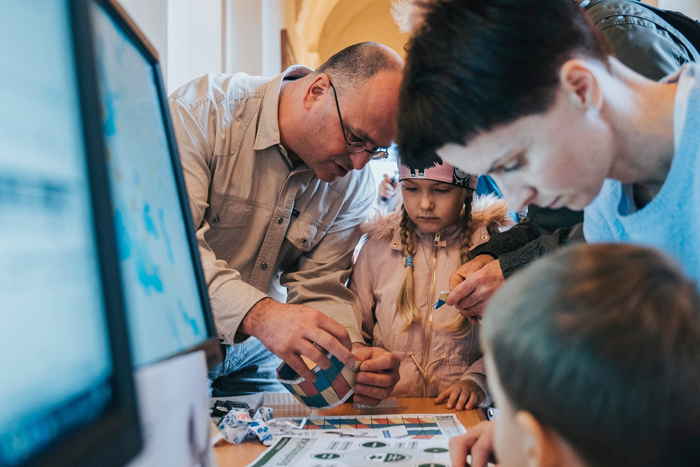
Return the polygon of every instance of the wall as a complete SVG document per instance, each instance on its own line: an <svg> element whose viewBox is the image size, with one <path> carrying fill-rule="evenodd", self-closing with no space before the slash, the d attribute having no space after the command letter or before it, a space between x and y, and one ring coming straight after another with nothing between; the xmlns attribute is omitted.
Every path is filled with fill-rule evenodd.
<svg viewBox="0 0 700 467"><path fill-rule="evenodd" d="M263 0L262 11L262 69L261 71L263 76L273 76L281 73L281 30L284 26L285 10L286 8L284 0Z"/></svg>
<svg viewBox="0 0 700 467"><path fill-rule="evenodd" d="M224 42L224 6L221 0L169 0L167 20L168 38L168 65L167 69L168 79L168 93L172 91L193 78L212 72L223 72L224 68L223 58Z"/></svg>
<svg viewBox="0 0 700 467"><path fill-rule="evenodd" d="M118 0L121 5L158 52L163 72L167 82L168 45L167 22L169 0Z"/></svg>
<svg viewBox="0 0 700 467"><path fill-rule="evenodd" d="M284 26L288 31L298 62L315 68L334 53L351 44L369 40L380 42L390 46L399 53L403 55L403 46L407 39L407 35L400 35L397 27L390 15L391 0L286 0L287 10L284 20Z"/></svg>
<svg viewBox="0 0 700 467"><path fill-rule="evenodd" d="M389 13L391 0L119 0L122 5L159 53L168 93L187 81L208 72L222 72L233 73L241 71L254 75L274 75L280 72L280 29L286 29L298 63L314 67L345 46L365 40L374 40L390 46L403 55L403 48L408 36L400 34ZM700 18L700 0L644 0L649 4L680 11L694 18Z"/></svg>
<svg viewBox="0 0 700 467"><path fill-rule="evenodd" d="M226 50L225 69L227 73L244 72L253 75L273 76L280 73L281 54L280 33L285 20L286 0L225 0L226 10L225 14L227 19L225 37Z"/></svg>
<svg viewBox="0 0 700 467"><path fill-rule="evenodd" d="M321 32L318 48L318 57L321 64L333 54L350 45L365 41L375 41L391 47L401 55L405 56L403 48L408 40L408 34L401 34L391 15L391 0L340 0L329 15Z"/></svg>
<svg viewBox="0 0 700 467"><path fill-rule="evenodd" d="M168 94L185 82L208 72L222 72L224 68L224 4L224 0L118 0L158 52Z"/></svg>
<svg viewBox="0 0 700 467"><path fill-rule="evenodd" d="M658 0L658 6L662 8L679 11L695 19L700 19L700 0Z"/></svg>

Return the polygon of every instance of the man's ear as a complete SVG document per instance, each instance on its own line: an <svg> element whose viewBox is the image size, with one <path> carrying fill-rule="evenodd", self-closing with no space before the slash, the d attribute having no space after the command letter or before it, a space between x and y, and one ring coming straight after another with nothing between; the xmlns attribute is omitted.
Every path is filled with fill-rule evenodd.
<svg viewBox="0 0 700 467"><path fill-rule="evenodd" d="M598 81L589 63L585 61L577 59L570 59L563 64L560 70L559 77L559 82L561 90L570 97L572 103L579 106L585 110L593 110L600 111L603 104L603 95Z"/></svg>
<svg viewBox="0 0 700 467"><path fill-rule="evenodd" d="M523 432L525 459L528 467L546 467L558 465L564 465L559 463L560 459L558 438L553 435L552 431L541 424L530 412L524 411L520 411L515 414L515 421L521 428Z"/></svg>
<svg viewBox="0 0 700 467"><path fill-rule="evenodd" d="M307 88L304 97L304 105L307 110L309 110L314 106L322 103L324 99L328 97L330 90L330 80L328 75L321 73L314 78Z"/></svg>

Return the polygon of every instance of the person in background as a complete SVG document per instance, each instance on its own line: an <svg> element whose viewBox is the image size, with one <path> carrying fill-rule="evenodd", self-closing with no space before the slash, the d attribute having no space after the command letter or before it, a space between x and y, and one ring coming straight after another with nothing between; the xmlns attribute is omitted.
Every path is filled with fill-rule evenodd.
<svg viewBox="0 0 700 467"><path fill-rule="evenodd" d="M700 458L700 297L696 284L687 278L677 264L658 251L632 245L575 245L539 260L524 272L518 273L499 290L489 304L482 326L482 338L490 387L499 411L499 419L478 425L466 435L450 440L452 466L465 466L468 453L471 457L471 467L484 467L489 458L504 466L695 466Z"/></svg>
<svg viewBox="0 0 700 467"><path fill-rule="evenodd" d="M392 212L395 207L396 201L395 197L398 193L399 181L391 177L387 174L383 174L383 178L379 185L378 192L379 199L383 202L388 204L388 210Z"/></svg>
<svg viewBox="0 0 700 467"><path fill-rule="evenodd" d="M447 163L422 171L412 171L399 162L398 179L401 185L402 196L397 210L368 222L365 228L367 240L359 254L350 281L350 288L356 296L356 313L362 324L363 336L368 344L386 349L400 358L400 379L391 395L398 397L433 397L436 404L447 403L447 408L468 409L491 403L485 380L477 327L473 326L451 306L434 307L454 268L469 258L469 250L508 224L506 203L491 196L478 199L472 203L476 180Z"/></svg>
<svg viewBox="0 0 700 467"><path fill-rule="evenodd" d="M315 375L301 360L303 354L325 369L331 364L321 347L348 365L363 360L357 379L355 402L374 405L389 395L398 379L398 358L382 349L365 347L353 309L353 297L345 285L349 276L353 251L360 236L359 225L371 210L376 194L370 172L363 169L371 158L384 157L395 136L397 97L403 66L401 58L389 48L376 43L361 43L341 50L315 71L301 66L292 67L273 79L244 75L208 74L181 87L171 95L169 101L217 330L226 350L225 361L210 373L214 397L268 391L284 391L274 372L282 359L307 380L315 381Z"/></svg>

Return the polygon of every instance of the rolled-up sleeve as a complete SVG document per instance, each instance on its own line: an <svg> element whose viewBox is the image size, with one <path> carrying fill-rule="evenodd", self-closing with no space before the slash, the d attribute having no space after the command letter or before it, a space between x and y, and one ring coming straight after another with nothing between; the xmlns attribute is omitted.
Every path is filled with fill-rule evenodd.
<svg viewBox="0 0 700 467"><path fill-rule="evenodd" d="M215 325L220 339L226 343L232 344L242 321L248 311L267 295L243 281L239 272L228 267L228 262L218 259L204 238L211 226L204 220L204 214L208 206L209 193L212 177L211 171L213 152L208 140L208 131L216 132L216 128L207 128L208 118L195 118L187 104L176 97L170 97L169 103L192 213L201 260L210 298Z"/></svg>
<svg viewBox="0 0 700 467"><path fill-rule="evenodd" d="M341 210L333 223L320 242L309 252L304 254L299 258L297 267L282 274L279 282L288 289L287 302L309 306L318 310L340 323L347 329L353 343L364 343L360 330L360 324L354 312L354 296L346 286L351 270L354 250L361 236L359 227L371 211L376 195L376 189L372 183L371 178L365 174L354 193L347 194L344 203L348 207Z"/></svg>

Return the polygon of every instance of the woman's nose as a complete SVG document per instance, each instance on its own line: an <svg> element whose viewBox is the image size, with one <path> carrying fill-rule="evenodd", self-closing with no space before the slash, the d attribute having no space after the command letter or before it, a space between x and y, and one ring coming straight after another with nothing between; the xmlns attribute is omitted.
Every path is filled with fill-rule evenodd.
<svg viewBox="0 0 700 467"><path fill-rule="evenodd" d="M507 193L505 195L506 200L510 208L517 212L522 211L527 205L531 204L535 201L536 195L535 197L536 192L534 188L525 186L523 186L515 190L511 196Z"/></svg>

